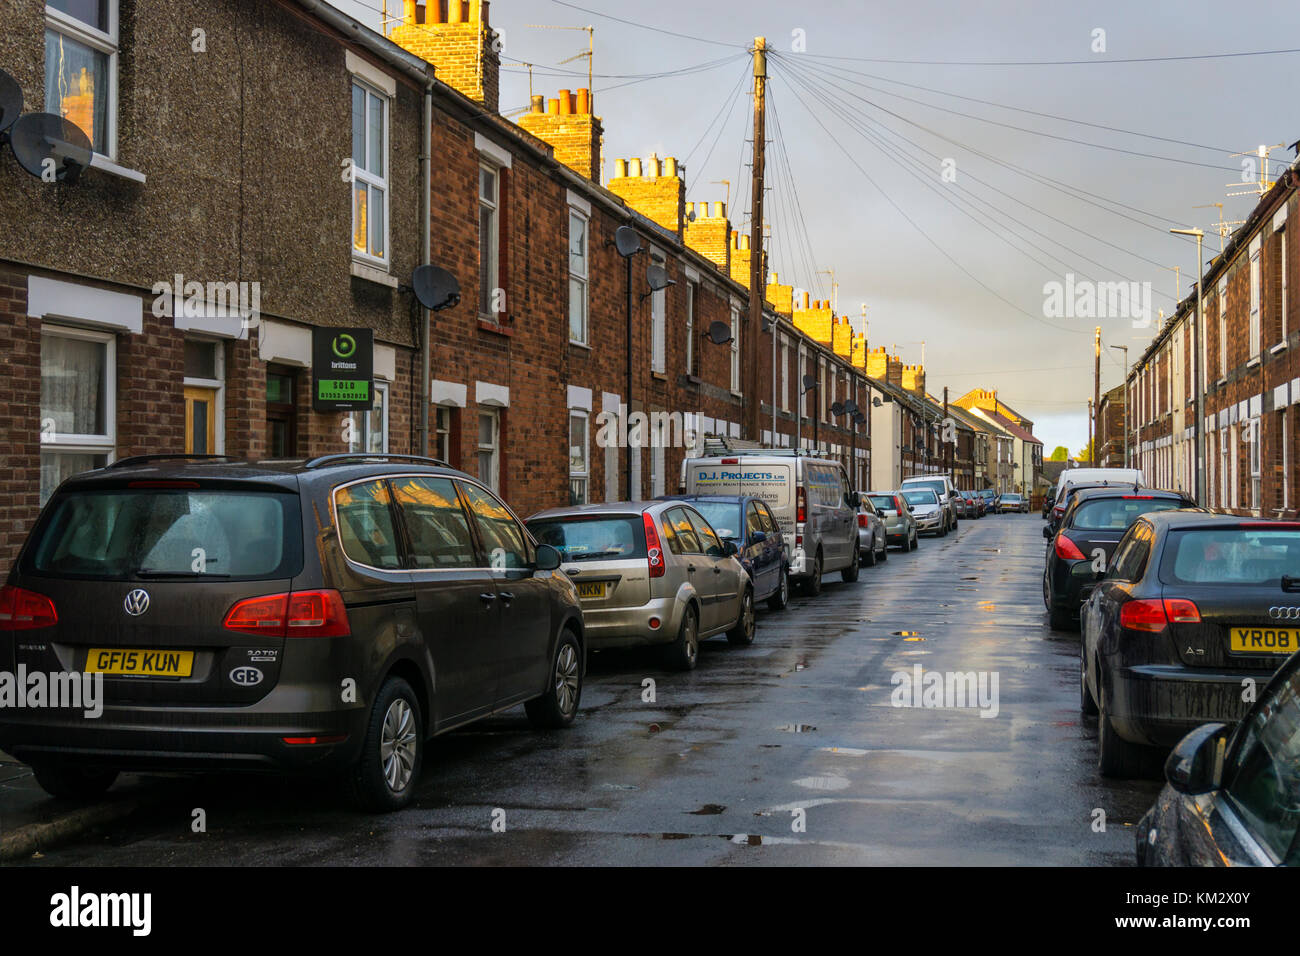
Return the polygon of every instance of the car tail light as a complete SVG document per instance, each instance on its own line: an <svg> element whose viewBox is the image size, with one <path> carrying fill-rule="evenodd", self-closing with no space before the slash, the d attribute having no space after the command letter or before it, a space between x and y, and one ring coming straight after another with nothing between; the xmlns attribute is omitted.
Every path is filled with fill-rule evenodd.
<svg viewBox="0 0 1300 956"><path fill-rule="evenodd" d="M1164 611L1170 623L1202 623L1198 608L1194 602L1188 599L1166 598L1164 602Z"/></svg>
<svg viewBox="0 0 1300 956"><path fill-rule="evenodd" d="M1149 495L1125 495L1122 500L1153 500L1155 496Z"/></svg>
<svg viewBox="0 0 1300 956"><path fill-rule="evenodd" d="M1056 538L1055 547L1055 552L1057 557L1064 560L1084 560L1085 556L1080 550L1074 542L1063 534L1058 534Z"/></svg>
<svg viewBox="0 0 1300 956"><path fill-rule="evenodd" d="M51 599L44 595L11 585L0 586L0 630L11 631L41 628L55 625L58 620L56 609Z"/></svg>
<svg viewBox="0 0 1300 956"><path fill-rule="evenodd" d="M347 735L332 735L328 736L312 736L290 737L283 737L282 740L286 745L316 745L340 743L347 739Z"/></svg>
<svg viewBox="0 0 1300 956"><path fill-rule="evenodd" d="M274 637L328 637L345 636L351 633L348 617L340 593L331 589L275 594L241 600L229 609L223 622L226 629Z"/></svg>
<svg viewBox="0 0 1300 956"><path fill-rule="evenodd" d="M861 528L869 528L869 523L868 516L864 513L858 513L858 526Z"/></svg>
<svg viewBox="0 0 1300 956"><path fill-rule="evenodd" d="M646 512L643 516L647 552L649 576L653 578L662 577L666 569L660 540L653 517Z"/></svg>
<svg viewBox="0 0 1300 956"><path fill-rule="evenodd" d="M802 487L797 488L797 522L801 524L806 521L806 490Z"/></svg>
<svg viewBox="0 0 1300 956"><path fill-rule="evenodd" d="M1121 627L1131 630L1151 632L1155 633L1164 629L1168 622L1163 603L1159 600L1144 600L1129 601L1121 607L1120 618Z"/></svg>
<svg viewBox="0 0 1300 956"><path fill-rule="evenodd" d="M901 500L899 496L894 496L893 498L895 509L900 515L903 514L903 505Z"/></svg>

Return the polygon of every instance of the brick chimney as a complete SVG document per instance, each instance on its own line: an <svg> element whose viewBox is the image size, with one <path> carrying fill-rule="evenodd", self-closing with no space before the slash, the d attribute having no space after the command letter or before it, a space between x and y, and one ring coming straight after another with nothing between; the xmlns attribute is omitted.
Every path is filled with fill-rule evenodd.
<svg viewBox="0 0 1300 956"><path fill-rule="evenodd" d="M888 364L886 372L886 381L897 388L904 389L903 378L903 365L901 360L896 356L888 356Z"/></svg>
<svg viewBox="0 0 1300 956"><path fill-rule="evenodd" d="M685 211L685 185L674 157L659 158L652 153L643 166L640 158L615 160L615 173L606 187L625 201L630 207L681 238Z"/></svg>
<svg viewBox="0 0 1300 956"><path fill-rule="evenodd" d="M772 272L769 283L765 292L765 298L777 312L783 313L788 315L792 314L793 298L794 290L793 286L780 284L778 273Z"/></svg>
<svg viewBox="0 0 1300 956"><path fill-rule="evenodd" d="M829 300L814 300L809 304L808 293L803 292L800 303L796 301L792 316L793 323L797 329L821 344L829 346L833 344L833 327L834 319Z"/></svg>
<svg viewBox="0 0 1300 956"><path fill-rule="evenodd" d="M587 179L599 182L601 165L600 154L603 131L601 120L592 113L592 98L588 89L580 88L574 92L564 89L547 103L541 95L533 95L530 112L518 119L518 124L525 130L552 146L555 158Z"/></svg>
<svg viewBox="0 0 1300 956"><path fill-rule="evenodd" d="M387 34L393 42L434 65L439 79L481 105L489 112L496 113L499 107L499 49L496 32L489 26L488 0L430 0L426 2L403 0L403 20Z"/></svg>
<svg viewBox="0 0 1300 956"><path fill-rule="evenodd" d="M684 228L684 241L687 246L710 260L724 273L730 275L730 226L724 202L707 203L702 201L694 204L695 220L686 222Z"/></svg>
<svg viewBox="0 0 1300 956"><path fill-rule="evenodd" d="M889 358L885 346L868 351L866 358L865 371L868 376L880 380L886 380Z"/></svg>
<svg viewBox="0 0 1300 956"><path fill-rule="evenodd" d="M902 366L901 375L901 382L903 388L921 397L925 397L925 372L923 366L919 365Z"/></svg>
<svg viewBox="0 0 1300 956"><path fill-rule="evenodd" d="M730 274L732 279L748 289L750 284L751 272L751 260L750 237L733 230L731 234L730 259L731 259Z"/></svg>

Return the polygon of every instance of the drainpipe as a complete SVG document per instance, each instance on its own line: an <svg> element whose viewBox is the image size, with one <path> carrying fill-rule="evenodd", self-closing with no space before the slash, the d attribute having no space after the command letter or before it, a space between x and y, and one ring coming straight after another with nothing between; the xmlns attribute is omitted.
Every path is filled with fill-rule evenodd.
<svg viewBox="0 0 1300 956"><path fill-rule="evenodd" d="M421 246L421 260L424 265L431 265L431 144L433 101L433 82L428 82L425 87L423 103L421 155L420 159L422 183L420 208ZM430 365L430 311L421 305L421 373L420 380L419 455L429 456L429 408L431 396Z"/></svg>

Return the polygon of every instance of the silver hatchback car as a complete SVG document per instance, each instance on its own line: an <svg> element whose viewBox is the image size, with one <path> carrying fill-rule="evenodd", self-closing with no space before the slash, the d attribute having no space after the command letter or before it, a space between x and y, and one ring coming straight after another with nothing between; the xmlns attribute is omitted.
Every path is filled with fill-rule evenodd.
<svg viewBox="0 0 1300 956"><path fill-rule="evenodd" d="M748 645L754 641L756 623L753 591L748 574L737 559L735 542L723 542L703 516L686 502L669 500L594 504L552 509L535 514L525 522L538 541L555 547L562 556L562 568L576 584L582 605L585 633L591 649L666 644L669 664L684 671L696 667L700 641L725 632L731 644Z"/></svg>

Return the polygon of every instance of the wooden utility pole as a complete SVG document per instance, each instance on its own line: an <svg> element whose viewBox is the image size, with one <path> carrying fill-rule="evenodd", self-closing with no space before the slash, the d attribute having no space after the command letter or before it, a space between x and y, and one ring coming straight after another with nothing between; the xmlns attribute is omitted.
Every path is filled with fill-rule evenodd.
<svg viewBox="0 0 1300 956"><path fill-rule="evenodd" d="M1089 450L1091 463L1094 468L1096 464L1094 422L1094 408L1093 401L1089 398L1088 403Z"/></svg>
<svg viewBox="0 0 1300 956"><path fill-rule="evenodd" d="M1096 327L1095 334L1095 361L1094 396L1090 411L1090 426L1093 436L1091 446L1091 463L1094 468L1098 467L1098 460L1097 447L1100 437L1098 415L1099 417L1100 387L1100 327Z"/></svg>
<svg viewBox="0 0 1300 956"><path fill-rule="evenodd" d="M755 37L753 59L754 88L753 93L754 125L753 129L752 200L750 228L751 240L749 319L747 334L743 347L746 372L744 388L745 416L744 430L748 438L757 442L761 437L759 374L760 351L759 347L766 282L764 250L763 208L764 194L766 49L765 37Z"/></svg>

